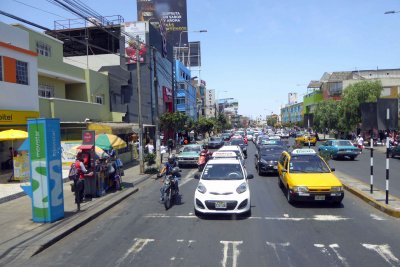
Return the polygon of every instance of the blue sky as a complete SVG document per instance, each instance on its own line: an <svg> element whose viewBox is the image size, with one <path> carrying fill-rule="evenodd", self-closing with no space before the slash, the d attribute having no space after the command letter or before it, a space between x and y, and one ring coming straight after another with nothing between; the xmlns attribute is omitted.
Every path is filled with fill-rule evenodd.
<svg viewBox="0 0 400 267"><path fill-rule="evenodd" d="M315 0L248 0L244 1L234 0L187 0L189 31L207 29L207 33L192 33L188 36L190 41L200 40L202 45L202 69L200 75L207 83L208 89L216 89L218 97L232 97L239 100L239 113L253 117L272 113L278 113L281 106L287 103L287 93L296 92L302 97L310 80L319 79L324 72L352 70L358 69L399 68L400 56L400 14L384 15L385 10L400 10L400 2L396 0L337 0L333 1ZM45 0L1 0L0 5L1 10L17 15L52 29L54 20L75 17ZM102 15L122 15L126 21L136 21L136 0L116 0L112 1L94 0L84 0L85 3ZM20 2L40 8L58 15L49 14L22 4ZM7 23L16 22L1 15L0 20Z"/></svg>

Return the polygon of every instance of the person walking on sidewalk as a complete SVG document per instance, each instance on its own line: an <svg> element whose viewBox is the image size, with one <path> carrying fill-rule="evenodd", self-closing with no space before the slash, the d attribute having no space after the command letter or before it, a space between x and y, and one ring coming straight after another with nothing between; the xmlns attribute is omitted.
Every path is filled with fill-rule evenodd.
<svg viewBox="0 0 400 267"><path fill-rule="evenodd" d="M84 161L83 153L79 152L76 157L75 166L78 171L78 179L74 180L75 194L75 203L80 203L83 201L84 195L84 184L85 174L89 175L89 176L93 175L93 172L89 172L86 168L83 161Z"/></svg>
<svg viewBox="0 0 400 267"><path fill-rule="evenodd" d="M362 136L360 134L357 139L357 145L360 150L360 154L362 152L364 144L364 140Z"/></svg>

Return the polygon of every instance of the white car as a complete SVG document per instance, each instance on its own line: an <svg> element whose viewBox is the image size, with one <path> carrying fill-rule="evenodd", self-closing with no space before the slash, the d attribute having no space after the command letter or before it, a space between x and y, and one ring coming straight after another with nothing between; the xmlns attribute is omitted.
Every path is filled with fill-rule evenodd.
<svg viewBox="0 0 400 267"><path fill-rule="evenodd" d="M196 174L195 177L199 182L194 195L194 210L196 215L198 216L202 214L245 214L249 216L251 215L251 205L250 190L248 180L254 177L252 174L247 174L246 170L238 159L226 158L228 159L213 159L208 161L201 175Z"/></svg>
<svg viewBox="0 0 400 267"><path fill-rule="evenodd" d="M244 167L245 163L245 160L247 157L243 152L240 146L234 145L227 145L222 147L217 151L222 152L227 152L231 151L236 153L236 154L240 159Z"/></svg>

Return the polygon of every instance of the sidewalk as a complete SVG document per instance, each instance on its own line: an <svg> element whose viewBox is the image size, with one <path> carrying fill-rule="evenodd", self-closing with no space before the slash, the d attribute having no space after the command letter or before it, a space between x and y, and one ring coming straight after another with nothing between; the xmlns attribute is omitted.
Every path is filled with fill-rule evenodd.
<svg viewBox="0 0 400 267"><path fill-rule="evenodd" d="M339 171L335 171L335 173L342 182L345 189L363 200L370 205L391 216L395 217L400 218L400 198L389 194L389 202L388 206L385 202L386 198L386 191L374 188L373 193L370 193L370 185L363 182L359 180L345 174Z"/></svg>
<svg viewBox="0 0 400 267"><path fill-rule="evenodd" d="M0 266L20 266L25 260L56 242L92 220L138 191L136 185L156 175L139 175L139 164L129 164L124 166L125 176L123 176L123 190L109 193L104 196L82 203L80 212L78 212L74 200L74 196L70 189L71 182L64 183L64 206L65 216L63 219L53 223L32 223L31 199L26 195L12 201L0 204L0 224L1 228L0 233L1 237L0 246Z"/></svg>

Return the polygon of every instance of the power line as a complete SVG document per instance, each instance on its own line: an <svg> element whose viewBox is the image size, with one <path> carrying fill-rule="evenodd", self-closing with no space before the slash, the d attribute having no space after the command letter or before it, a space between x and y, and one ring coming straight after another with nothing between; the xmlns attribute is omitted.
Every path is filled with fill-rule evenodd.
<svg viewBox="0 0 400 267"><path fill-rule="evenodd" d="M21 4L32 8L35 9L39 10L46 13L51 14L64 19L69 19L67 18L66 18L55 13L50 12L39 8L28 4L17 0L13 0L13 1Z"/></svg>

